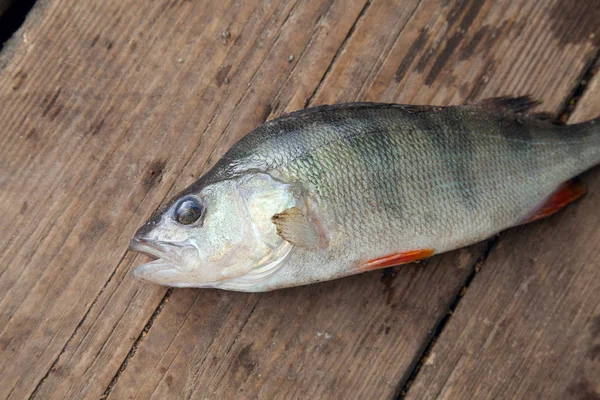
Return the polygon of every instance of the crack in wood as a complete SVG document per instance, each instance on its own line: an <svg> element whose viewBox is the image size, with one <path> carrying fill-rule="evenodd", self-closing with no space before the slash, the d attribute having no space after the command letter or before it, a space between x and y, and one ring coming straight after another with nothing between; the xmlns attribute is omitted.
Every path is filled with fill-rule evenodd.
<svg viewBox="0 0 600 400"><path fill-rule="evenodd" d="M372 84L372 82L368 83L373 71L377 70L375 77L380 73L382 67L388 59L392 53L395 46L398 40L402 35L405 30L415 14L423 3L424 2L418 2L405 20L403 25L398 31L393 40L390 44L388 49L383 48L381 53L378 56L378 60L375 62L367 75L367 79L364 80L358 92L358 101L362 101L365 95L365 88ZM379 62L383 56L383 61Z"/></svg>
<svg viewBox="0 0 600 400"><path fill-rule="evenodd" d="M411 384L416 378L422 366L426 361L437 340L442 334L444 330L468 289L475 277L483 267L487 259L499 241L500 236L498 235L487 241L487 245L483 253L477 261L469 267L470 273L466 278L464 283L454 297L449 303L447 310L433 327L433 333L430 337L424 344L413 362L413 367L409 368L405 374L405 378L401 379L395 396L393 397L398 400L404 399L410 389Z"/></svg>
<svg viewBox="0 0 600 400"><path fill-rule="evenodd" d="M314 91L305 102L304 107L305 108L312 104L313 100L320 91L326 79L330 74L339 57L343 52L346 48L348 42L355 32L356 28L364 17L372 2L371 0L368 0L363 7L360 12L357 18L336 52L333 58L325 72L322 76Z"/></svg>
<svg viewBox="0 0 600 400"><path fill-rule="evenodd" d="M230 345L227 349L225 353L225 357L227 357L235 346L239 339L246 326L254 313L260 301L260 296L255 302L247 316L241 325ZM204 358L208 357L208 351ZM195 376L198 372L197 370Z"/></svg>
<svg viewBox="0 0 600 400"><path fill-rule="evenodd" d="M592 59L591 58L587 66L584 68L578 83L573 90L571 96L568 97L564 104L562 111L557 118L557 121L561 123L567 123L577 106L580 99L581 99L593 77L600 71L600 48Z"/></svg>
<svg viewBox="0 0 600 400"><path fill-rule="evenodd" d="M145 337L162 311L172 294L174 288L169 288L160 302L158 306L142 330L125 358L118 369L116 373L100 398L105 400L110 394L117 383L121 375L125 370L130 359L134 356Z"/></svg>
<svg viewBox="0 0 600 400"><path fill-rule="evenodd" d="M46 373L40 380L31 394L29 399L34 399L51 372L55 370L57 364L63 354L78 333L81 327L87 319L89 314L99 299L101 295L112 280L119 268L117 266L114 270L107 281L104 286L99 293L94 299L92 303L88 308L85 313L83 317L76 327L69 339L68 339L56 358L55 359ZM117 265L120 265L123 261L127 253L125 252Z"/></svg>
<svg viewBox="0 0 600 400"><path fill-rule="evenodd" d="M310 47L313 41L317 35L322 20L330 11L333 1L329 1L327 9L320 15L314 25L314 28L310 37L310 38L300 53L295 62L287 77L283 83L279 88L276 95L273 98L272 104L277 104L280 97L286 85L290 80L294 73L304 56L306 52ZM261 122L265 122L272 113L274 108L277 109L270 104L268 112L269 113L265 112L264 117Z"/></svg>
<svg viewBox="0 0 600 400"><path fill-rule="evenodd" d="M226 132L231 124L234 120L234 117L240 106L248 94L256 77L259 73L261 68L271 53L272 49L265 55L248 81L248 86L235 105L233 110L222 132ZM222 139L226 135L221 135L214 144L209 154L199 170L203 171L210 162ZM295 10L298 4L296 1L293 5L280 26L277 33L272 42L274 46L277 42L281 34L281 31L285 23L290 17ZM220 110L216 108L211 120L207 125L199 139L196 145L197 149L200 145L204 133L209 129L213 120L218 114ZM192 155L186 162L180 171L184 171L193 158ZM242 65L247 57L245 55L241 63ZM258 40L259 43L263 37L264 33ZM175 183L174 182L170 190L174 187Z"/></svg>

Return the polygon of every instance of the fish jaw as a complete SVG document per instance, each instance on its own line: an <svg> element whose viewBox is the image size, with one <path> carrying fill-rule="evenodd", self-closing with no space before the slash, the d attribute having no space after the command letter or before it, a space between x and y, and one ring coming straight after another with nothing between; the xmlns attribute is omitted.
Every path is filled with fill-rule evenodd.
<svg viewBox="0 0 600 400"><path fill-rule="evenodd" d="M153 258L154 260L136 267L132 272L133 277L145 282L173 287L215 288L246 292L263 291L258 289L264 281L277 272L284 265L293 247L288 242L283 242L281 246L271 248L267 255L257 260L248 259L242 264L232 261L237 255L233 253L221 260L222 263L233 266L228 268L221 268L207 260L203 261L194 245L189 243L172 244L139 237L136 234L129 244L130 249ZM220 271L215 274L206 270Z"/></svg>
<svg viewBox="0 0 600 400"><path fill-rule="evenodd" d="M264 291L261 287L261 283L277 272L285 263L292 250L292 246L288 242L274 250L269 256L252 264L251 268L244 268L247 272L232 278L224 271L223 276L218 279L206 282L197 268L187 268L186 272L179 264L165 257L167 245L163 244L157 244L149 240L134 237L129 244L130 249L155 258L153 261L140 265L133 270L132 275L136 278L144 282L182 288L188 287L201 288L212 288L248 292Z"/></svg>
<svg viewBox="0 0 600 400"><path fill-rule="evenodd" d="M178 281L182 274L191 272L192 266L197 259L197 253L193 245L184 243L175 244L152 241L136 235L129 243L129 248L134 251L141 253L153 258L154 260L136 267L132 272L133 276L143 281L151 283L157 283L170 286L179 286Z"/></svg>
<svg viewBox="0 0 600 400"><path fill-rule="evenodd" d="M176 269L174 265L163 260L159 259L140 265L133 270L132 275L139 280L149 283L157 283L159 282L164 285L173 286L173 283L170 278L176 274Z"/></svg>

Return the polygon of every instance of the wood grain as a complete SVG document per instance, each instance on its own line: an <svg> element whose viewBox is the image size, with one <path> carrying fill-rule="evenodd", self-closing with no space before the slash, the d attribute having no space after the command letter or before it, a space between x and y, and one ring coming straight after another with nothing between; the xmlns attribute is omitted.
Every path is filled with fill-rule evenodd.
<svg viewBox="0 0 600 400"><path fill-rule="evenodd" d="M97 398L105 392L114 398L201 396L273 397L280 394L292 397L394 396L485 248L484 244L435 258L428 262L309 287L252 295L201 290L174 290L165 303L166 289L137 282L127 273L138 258L124 249L131 234L160 202L195 179L222 155L229 146L264 119L310 104L358 99L446 104L493 95L531 93L543 101L543 110L558 112L599 45L594 38L594 4L553 0L485 1L380 1L364 2L223 1L199 2L161 0L152 2L82 0L78 1L47 1L37 7L0 61L0 96L8 106L0 108L3 129L0 138L0 337L0 397ZM569 25L561 16L571 9L577 23Z"/></svg>
<svg viewBox="0 0 600 400"><path fill-rule="evenodd" d="M600 201L600 170L596 168L582 176L588 186L588 193L584 198L553 217L508 232L503 236L470 286L440 339L433 347L408 394L412 399L431 398L450 399L470 397L504 399L527 398L562 399L600 399L600 239L598 205ZM598 73L579 102L569 122L574 123L600 116L600 75Z"/></svg>

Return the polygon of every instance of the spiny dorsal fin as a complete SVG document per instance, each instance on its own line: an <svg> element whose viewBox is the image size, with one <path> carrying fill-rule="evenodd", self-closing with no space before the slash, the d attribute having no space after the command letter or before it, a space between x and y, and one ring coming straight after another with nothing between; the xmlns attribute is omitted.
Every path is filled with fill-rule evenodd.
<svg viewBox="0 0 600 400"><path fill-rule="evenodd" d="M280 213L276 214L271 218L272 222L276 225L277 233L281 238L296 246L311 249L318 248L322 240L318 227L297 207L292 207Z"/></svg>
<svg viewBox="0 0 600 400"><path fill-rule="evenodd" d="M533 100L530 96L526 95L527 96L509 97L508 96L484 99L471 104L469 105L481 108L502 110L515 113L524 113L536 106L540 104L540 102Z"/></svg>
<svg viewBox="0 0 600 400"><path fill-rule="evenodd" d="M446 107L442 106L424 105L417 105L385 103L354 102L356 103L344 103L328 105L321 105L295 111L281 116L267 123L280 122L284 120L309 117L315 114L332 112L342 110L388 109L396 108L401 109L410 113L433 112L443 111ZM510 97L506 96L481 100L467 105L472 107L516 113L525 113L541 103L534 100L529 96ZM551 120L552 116L541 113L527 113L533 117ZM463 105L458 107L465 107Z"/></svg>

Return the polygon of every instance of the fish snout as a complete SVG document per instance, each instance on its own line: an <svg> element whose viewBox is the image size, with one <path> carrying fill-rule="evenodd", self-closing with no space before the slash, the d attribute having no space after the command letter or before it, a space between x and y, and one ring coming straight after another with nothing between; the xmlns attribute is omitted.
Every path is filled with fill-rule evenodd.
<svg viewBox="0 0 600 400"><path fill-rule="evenodd" d="M129 242L129 249L149 256L155 259L159 258L164 257L164 248L156 243L154 241L143 236L139 236L137 232Z"/></svg>
<svg viewBox="0 0 600 400"><path fill-rule="evenodd" d="M148 234L153 231L156 226L160 220L160 218L154 217L152 217L152 218L139 228L134 235L134 238L142 239L147 238Z"/></svg>
<svg viewBox="0 0 600 400"><path fill-rule="evenodd" d="M129 249L136 251L141 248L143 247L147 247L150 243L149 239L146 238L142 236L138 236L139 230L129 242Z"/></svg>

